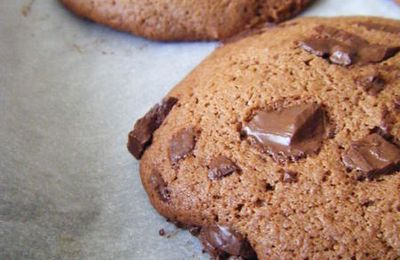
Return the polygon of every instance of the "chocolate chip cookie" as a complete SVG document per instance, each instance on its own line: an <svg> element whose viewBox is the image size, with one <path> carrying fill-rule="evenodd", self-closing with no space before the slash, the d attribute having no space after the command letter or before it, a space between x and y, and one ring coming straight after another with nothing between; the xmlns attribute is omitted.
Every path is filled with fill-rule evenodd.
<svg viewBox="0 0 400 260"><path fill-rule="evenodd" d="M169 220L189 229L202 241L206 250L215 258L256 259L398 259L400 255L400 41L400 22L395 20L363 17L343 18L304 18L258 29L221 46L136 123L129 136L128 149L140 161L140 174L144 186L154 207Z"/></svg>
<svg viewBox="0 0 400 260"><path fill-rule="evenodd" d="M246 28L252 27L265 22L279 22L290 18L297 14L314 0L245 0L225 1L204 0L200 1L192 0L94 0L87 1L77 0L60 0L66 7L80 16L88 18L96 22L107 25L121 31L125 31L154 40L172 41L179 40L211 40L227 38Z"/></svg>

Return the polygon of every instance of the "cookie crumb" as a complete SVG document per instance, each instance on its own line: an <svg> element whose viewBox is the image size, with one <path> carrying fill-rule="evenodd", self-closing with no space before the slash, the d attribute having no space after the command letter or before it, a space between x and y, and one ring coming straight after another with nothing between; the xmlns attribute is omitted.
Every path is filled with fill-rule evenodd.
<svg viewBox="0 0 400 260"><path fill-rule="evenodd" d="M22 6L21 10L21 14L25 17L27 17L30 13L32 9L32 6L34 2L34 0L30 0L28 3L23 6Z"/></svg>

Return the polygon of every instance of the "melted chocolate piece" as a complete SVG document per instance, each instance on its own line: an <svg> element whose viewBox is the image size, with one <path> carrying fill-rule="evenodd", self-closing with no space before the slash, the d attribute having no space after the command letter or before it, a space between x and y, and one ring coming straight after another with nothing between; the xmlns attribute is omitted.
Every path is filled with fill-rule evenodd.
<svg viewBox="0 0 400 260"><path fill-rule="evenodd" d="M159 128L171 110L178 100L173 97L167 97L157 104L149 111L147 112L145 116L141 118L135 123L134 128L129 134L127 148L135 158L139 160L145 150L151 143L152 137L155 130Z"/></svg>
<svg viewBox="0 0 400 260"><path fill-rule="evenodd" d="M300 47L309 52L319 57L325 57L323 58L329 57L329 55L332 43L333 40L320 38L315 36L313 36L305 40L300 43Z"/></svg>
<svg viewBox="0 0 400 260"><path fill-rule="evenodd" d="M286 171L283 173L282 180L285 183L294 183L298 181L298 176L297 172L291 171Z"/></svg>
<svg viewBox="0 0 400 260"><path fill-rule="evenodd" d="M371 63L377 63L385 60L395 55L400 50L399 46L395 47L372 44L360 37L342 30L336 29L332 27L323 26L319 26L314 29L319 34L312 36L300 43L300 47L314 55L328 59L333 63L343 66L348 66L352 64L358 64L363 65Z"/></svg>
<svg viewBox="0 0 400 260"><path fill-rule="evenodd" d="M378 45L376 44L372 44L366 46L362 48L358 51L358 61L361 65L365 65L371 63L378 63L380 62L388 59L395 55L400 49L400 47L396 46L396 47Z"/></svg>
<svg viewBox="0 0 400 260"><path fill-rule="evenodd" d="M320 25L314 28L315 31L324 37L328 38L332 38L342 43L343 44L350 46L355 45L367 45L368 41L359 36L356 35L333 27Z"/></svg>
<svg viewBox="0 0 400 260"><path fill-rule="evenodd" d="M241 257L244 259L256 259L256 255L254 251L248 241L240 234L226 227L221 226L217 225L207 227L203 227L200 232L199 237L206 251L211 255L216 258L220 257L223 259L229 258L229 256L234 256Z"/></svg>
<svg viewBox="0 0 400 260"><path fill-rule="evenodd" d="M191 154L195 146L197 137L197 134L194 128L185 128L176 133L172 138L170 142L169 153L170 159L173 165L177 165L178 161L185 158Z"/></svg>
<svg viewBox="0 0 400 260"><path fill-rule="evenodd" d="M389 33L400 34L400 27L391 25L387 25L371 22L361 22L357 25L367 28L369 30L375 30L387 32Z"/></svg>
<svg viewBox="0 0 400 260"><path fill-rule="evenodd" d="M370 179L378 175L385 174L389 174L399 169L400 163L400 149L396 146L386 140L381 136L379 134L373 133L357 141L353 142L343 156L343 162L347 168L356 170L362 174L360 177L362 179L366 178Z"/></svg>
<svg viewBox="0 0 400 260"><path fill-rule="evenodd" d="M366 92L370 95L375 96L379 94L379 92L383 90L385 86L385 82L378 73L374 72L374 73L365 76L361 76L355 79L356 84L360 87Z"/></svg>
<svg viewBox="0 0 400 260"><path fill-rule="evenodd" d="M209 170L208 175L209 179L213 180L220 179L231 174L236 171L239 171L240 169L237 165L228 158L224 156L219 156L212 159L209 166Z"/></svg>
<svg viewBox="0 0 400 260"><path fill-rule="evenodd" d="M343 45L334 45L331 49L330 57L329 58L331 62L336 64L344 66L348 66L352 64L354 57L354 52L350 47Z"/></svg>
<svg viewBox="0 0 400 260"><path fill-rule="evenodd" d="M256 141L261 147L263 151L269 153L276 161L280 161L281 157L288 158L294 160L298 159L310 154L318 152L320 150L325 133L326 125L326 119L325 112L319 104L314 103L304 104L296 105L276 111L267 111L261 110L256 112L254 116L245 126L243 130L247 136Z"/></svg>
<svg viewBox="0 0 400 260"><path fill-rule="evenodd" d="M315 36L303 41L300 46L307 51L317 56L329 59L333 63L345 66L352 64L352 58L353 54L351 49L337 41L333 39L328 39L316 37Z"/></svg>
<svg viewBox="0 0 400 260"><path fill-rule="evenodd" d="M170 196L170 191L167 184L164 180L159 172L155 170L154 169L150 177L150 184L152 188L156 190L159 198L160 199L164 202L170 202L171 197Z"/></svg>

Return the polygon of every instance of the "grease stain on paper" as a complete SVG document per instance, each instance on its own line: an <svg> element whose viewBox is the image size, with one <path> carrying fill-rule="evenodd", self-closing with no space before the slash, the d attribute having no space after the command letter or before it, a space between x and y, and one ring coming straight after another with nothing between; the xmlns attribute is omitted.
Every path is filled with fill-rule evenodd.
<svg viewBox="0 0 400 260"><path fill-rule="evenodd" d="M32 7L35 1L36 0L29 0L29 2L28 3L23 5L21 9L21 14L25 17L26 17L31 13Z"/></svg>

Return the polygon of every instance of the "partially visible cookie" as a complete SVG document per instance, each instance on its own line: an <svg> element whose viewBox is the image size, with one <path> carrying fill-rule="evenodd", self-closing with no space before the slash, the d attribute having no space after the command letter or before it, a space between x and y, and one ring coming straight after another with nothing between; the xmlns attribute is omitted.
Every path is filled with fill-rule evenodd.
<svg viewBox="0 0 400 260"><path fill-rule="evenodd" d="M154 40L172 41L179 40L211 40L227 38L245 29L264 22L279 22L295 16L314 0L244 0L226 1L204 0L200 1L192 0L87 0L60 0L66 7L80 16L88 18L94 21L114 28L118 30L125 31Z"/></svg>
<svg viewBox="0 0 400 260"><path fill-rule="evenodd" d="M400 21L376 18L352 17L346 18L307 18L290 21L274 27L266 27L252 35L227 43L219 48L168 94L166 98L137 123L129 138L129 144L139 143L145 146L130 145L130 151L140 159L140 175L151 202L162 215L181 226L194 230L208 252L216 258L251 259L400 259Z"/></svg>

